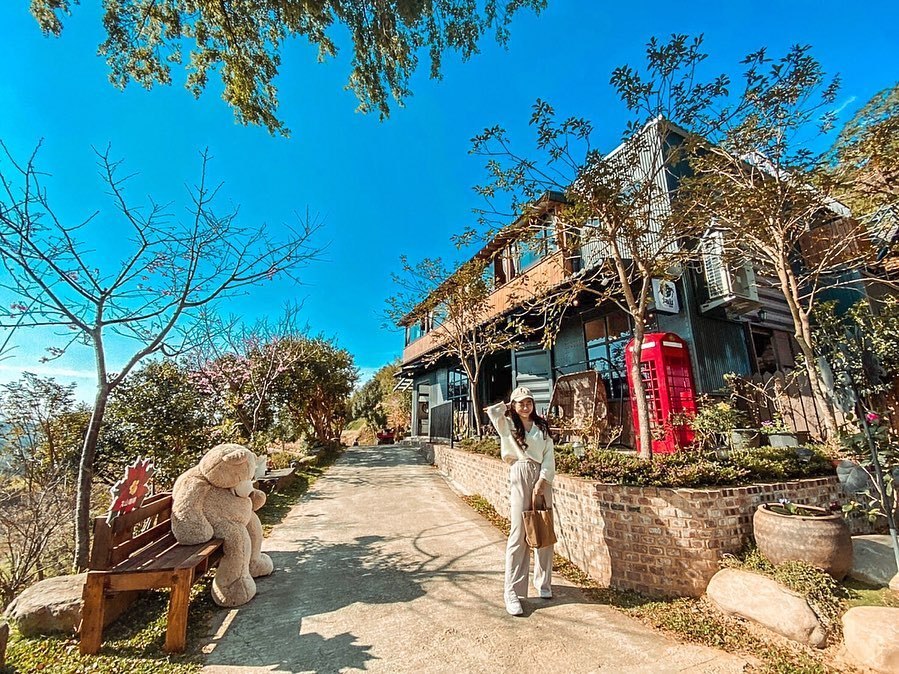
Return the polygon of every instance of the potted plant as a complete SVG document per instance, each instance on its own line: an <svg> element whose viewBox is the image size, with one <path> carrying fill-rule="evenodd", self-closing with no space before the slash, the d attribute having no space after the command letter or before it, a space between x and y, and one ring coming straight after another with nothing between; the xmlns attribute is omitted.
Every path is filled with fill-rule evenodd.
<svg viewBox="0 0 899 674"><path fill-rule="evenodd" d="M700 444L723 444L735 451L759 446L759 434L758 430L748 427L747 419L744 413L735 407L732 402L724 400L714 402L704 397L700 401L700 409L690 422Z"/></svg>
<svg viewBox="0 0 899 674"><path fill-rule="evenodd" d="M775 565L788 561L803 561L821 569L841 581L853 566L853 550L849 529L841 513L806 505L795 504L786 499L781 499L776 503L761 503L753 515L753 535L760 552Z"/></svg>
<svg viewBox="0 0 899 674"><path fill-rule="evenodd" d="M796 433L791 430L786 424L782 417L778 416L766 421L762 421L760 430L767 438L768 445L779 448L800 446L800 444Z"/></svg>

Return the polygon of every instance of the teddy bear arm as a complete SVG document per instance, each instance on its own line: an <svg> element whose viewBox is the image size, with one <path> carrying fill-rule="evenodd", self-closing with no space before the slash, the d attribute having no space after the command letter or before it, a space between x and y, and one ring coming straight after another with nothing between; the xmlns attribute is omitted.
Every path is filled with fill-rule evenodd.
<svg viewBox="0 0 899 674"><path fill-rule="evenodd" d="M255 511L259 510L266 502L267 498L266 494L262 491L258 489L252 489L254 490L250 493L250 497L253 505L252 509Z"/></svg>

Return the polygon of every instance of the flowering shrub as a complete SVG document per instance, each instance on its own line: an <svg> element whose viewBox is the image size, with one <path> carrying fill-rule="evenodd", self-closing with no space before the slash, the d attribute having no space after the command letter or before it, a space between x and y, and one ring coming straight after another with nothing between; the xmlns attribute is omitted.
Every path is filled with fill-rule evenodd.
<svg viewBox="0 0 899 674"><path fill-rule="evenodd" d="M760 431L765 434L769 435L771 434L792 433L793 431L786 423L783 418L778 416L770 420L763 421L760 426Z"/></svg>

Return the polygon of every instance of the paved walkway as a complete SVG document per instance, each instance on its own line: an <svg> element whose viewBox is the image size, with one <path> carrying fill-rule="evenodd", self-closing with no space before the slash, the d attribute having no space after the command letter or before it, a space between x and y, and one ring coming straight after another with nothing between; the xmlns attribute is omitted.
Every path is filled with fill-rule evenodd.
<svg viewBox="0 0 899 674"><path fill-rule="evenodd" d="M408 447L352 448L324 475L267 539L264 548L275 561L274 575L258 582L258 596L246 606L222 613L210 636L205 674L365 671L378 672L514 672L705 673L735 674L744 668L740 659L709 648L678 644L607 606L588 602L580 591L562 578L554 578L554 600L528 599L523 618L506 615L501 595L504 536L460 500L436 471Z"/></svg>

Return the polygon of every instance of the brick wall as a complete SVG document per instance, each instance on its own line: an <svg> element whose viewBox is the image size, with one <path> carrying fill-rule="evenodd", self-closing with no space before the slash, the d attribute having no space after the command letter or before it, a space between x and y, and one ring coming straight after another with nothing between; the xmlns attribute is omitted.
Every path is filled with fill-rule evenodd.
<svg viewBox="0 0 899 674"><path fill-rule="evenodd" d="M751 516L758 504L786 497L797 503L826 507L833 501L845 501L836 477L813 478L789 482L746 486L696 489L678 489L602 484L558 473L553 485L554 516L558 541L555 551L570 560L602 585L654 595L700 596L717 570L722 553L737 553L752 534ZM480 494L504 517L509 517L508 466L498 459L454 449L444 445L423 445L419 451L445 475L469 492Z"/></svg>

